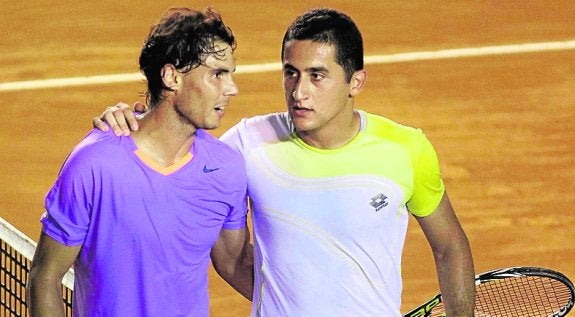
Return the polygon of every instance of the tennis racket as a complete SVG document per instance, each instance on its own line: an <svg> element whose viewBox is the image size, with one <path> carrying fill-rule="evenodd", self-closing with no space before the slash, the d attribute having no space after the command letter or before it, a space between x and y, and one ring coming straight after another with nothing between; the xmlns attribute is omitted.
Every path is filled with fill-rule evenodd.
<svg viewBox="0 0 575 317"><path fill-rule="evenodd" d="M574 304L575 290L573 283L563 274L549 269L534 267L514 267L496 270L480 274L475 277L476 290L475 301L475 317L501 317L510 316L517 317L521 316L536 317L556 317L565 316L570 311ZM445 311L440 292L427 302L407 313L404 317L422 317L445 316Z"/></svg>

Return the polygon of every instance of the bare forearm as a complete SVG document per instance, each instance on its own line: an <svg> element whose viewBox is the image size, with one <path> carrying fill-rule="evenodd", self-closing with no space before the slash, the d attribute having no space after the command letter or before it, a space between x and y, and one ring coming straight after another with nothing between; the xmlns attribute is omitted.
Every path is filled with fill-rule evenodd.
<svg viewBox="0 0 575 317"><path fill-rule="evenodd" d="M237 291L248 300L252 301L253 293L254 274L253 273L253 265L247 265L243 264L235 270L235 274L229 277L226 281Z"/></svg>
<svg viewBox="0 0 575 317"><path fill-rule="evenodd" d="M429 242L433 252L441 291L447 316L468 317L474 315L475 298L474 271L470 245L465 233L454 212L446 192L437 208L430 216L416 218L417 219Z"/></svg>
<svg viewBox="0 0 575 317"><path fill-rule="evenodd" d="M466 244L459 246L456 250L452 250L441 256L435 258L440 287L447 315L452 316L463 317L474 316L475 297L474 270L470 247Z"/></svg>
<svg viewBox="0 0 575 317"><path fill-rule="evenodd" d="M27 302L29 310L29 316L34 317L64 317L64 307L61 292L61 286L60 281L53 281L45 280L41 281L33 278L29 280L27 291Z"/></svg>
<svg viewBox="0 0 575 317"><path fill-rule="evenodd" d="M249 232L246 230L239 231L229 230L222 230L220 237L212 249L211 256L213 266L216 271L226 282L247 299L251 301L252 299L254 276L253 246L249 242Z"/></svg>
<svg viewBox="0 0 575 317"><path fill-rule="evenodd" d="M242 253L242 256L237 258L237 260L233 266L228 266L228 268L220 267L216 262L214 266L218 274L231 286L248 300L252 301L253 293L254 273L253 246L248 243Z"/></svg>

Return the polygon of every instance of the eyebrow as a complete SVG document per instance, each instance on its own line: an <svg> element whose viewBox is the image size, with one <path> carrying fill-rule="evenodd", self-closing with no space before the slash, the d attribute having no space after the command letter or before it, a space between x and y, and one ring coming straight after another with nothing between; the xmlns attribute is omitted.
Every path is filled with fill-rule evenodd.
<svg viewBox="0 0 575 317"><path fill-rule="evenodd" d="M236 71L236 70L235 66L234 68L226 68L218 67L220 68L215 68L215 70L226 73L232 73Z"/></svg>
<svg viewBox="0 0 575 317"><path fill-rule="evenodd" d="M305 69L304 71L307 72L311 73L320 72L324 72L328 73L329 71L326 67L322 66L317 66L319 67L310 67ZM288 63L289 64L285 64L282 66L286 69L300 71L299 69Z"/></svg>
<svg viewBox="0 0 575 317"><path fill-rule="evenodd" d="M208 68L213 72L233 73L236 71L236 67L234 66L233 68L223 67L214 67L206 65L202 65Z"/></svg>

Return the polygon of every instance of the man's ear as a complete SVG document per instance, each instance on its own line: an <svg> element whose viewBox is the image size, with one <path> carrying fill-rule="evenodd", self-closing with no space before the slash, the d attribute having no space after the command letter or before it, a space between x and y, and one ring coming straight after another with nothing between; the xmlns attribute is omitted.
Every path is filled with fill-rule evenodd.
<svg viewBox="0 0 575 317"><path fill-rule="evenodd" d="M174 65L170 64L167 64L162 67L161 71L161 75L162 79L164 85L174 91L178 91L179 78L178 77L179 73L176 69Z"/></svg>
<svg viewBox="0 0 575 317"><path fill-rule="evenodd" d="M350 81L350 88L349 97L353 97L359 94L362 90L366 81L367 73L366 71L362 69L355 72L353 74Z"/></svg>

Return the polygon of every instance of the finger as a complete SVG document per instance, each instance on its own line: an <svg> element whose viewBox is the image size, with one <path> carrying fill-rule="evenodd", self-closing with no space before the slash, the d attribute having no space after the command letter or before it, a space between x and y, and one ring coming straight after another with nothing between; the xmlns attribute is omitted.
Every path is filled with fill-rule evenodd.
<svg viewBox="0 0 575 317"><path fill-rule="evenodd" d="M148 110L146 105L143 103L139 101L136 101L134 104L134 109L136 112L143 113L147 111Z"/></svg>
<svg viewBox="0 0 575 317"><path fill-rule="evenodd" d="M109 126L99 117L94 117L92 121L93 127L105 132L109 130Z"/></svg>
<svg viewBox="0 0 575 317"><path fill-rule="evenodd" d="M131 109L127 108L123 109L122 110L122 114L128 126L128 130L135 131L137 131L139 127L138 122L136 118L136 114ZM118 117L121 114L117 114Z"/></svg>
<svg viewBox="0 0 575 317"><path fill-rule="evenodd" d="M119 103L114 106L108 107L103 113L100 119L106 122L112 129L116 136L124 135L125 133L121 126L121 122L118 122L117 116L115 114L116 112L121 111L125 108L129 108L128 104ZM124 124L125 127L125 121Z"/></svg>
<svg viewBox="0 0 575 317"><path fill-rule="evenodd" d="M119 135L124 135L126 136L130 134L130 129L129 125L127 121L126 114L129 113L131 114L132 112L129 108L119 107L121 108L116 108L112 113L112 115L116 124L118 130L116 134Z"/></svg>

